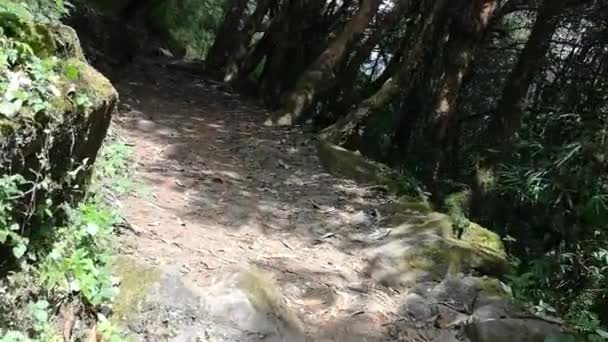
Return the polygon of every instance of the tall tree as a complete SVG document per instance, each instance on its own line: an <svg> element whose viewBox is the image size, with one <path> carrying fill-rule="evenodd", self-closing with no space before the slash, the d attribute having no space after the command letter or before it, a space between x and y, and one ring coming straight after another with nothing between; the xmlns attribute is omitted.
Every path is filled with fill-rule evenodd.
<svg viewBox="0 0 608 342"><path fill-rule="evenodd" d="M253 53L255 46L251 46L251 41L255 33L260 31L264 31L272 22L273 17L269 18L265 23L264 19L271 7L273 7L277 1L275 0L258 0L257 5L253 13L247 19L243 28L236 37L233 49L229 56L228 61L224 68L224 82L231 82L240 78L244 63L248 55Z"/></svg>
<svg viewBox="0 0 608 342"><path fill-rule="evenodd" d="M433 180L435 180L438 174L447 140L447 133L455 112L458 96L465 76L469 70L474 57L476 48L482 39L497 8L498 0L474 0L465 4L463 8L464 13L457 13L452 19L450 26L450 31L444 63L444 70L433 105L431 123L431 161L433 165Z"/></svg>
<svg viewBox="0 0 608 342"><path fill-rule="evenodd" d="M376 23L368 37L359 45L340 72L335 81L337 87L342 89L336 89L336 93L342 93L341 95L339 107L347 108L354 102L355 96L355 86L349 86L354 84L362 66L368 59L381 40L386 37L390 30L394 29L406 15L407 12L410 8L411 1L407 0L401 0L386 13L376 19Z"/></svg>
<svg viewBox="0 0 608 342"><path fill-rule="evenodd" d="M208 53L206 60L207 67L212 70L220 68L226 64L231 51L239 33L239 26L247 7L247 0L230 0L226 2L224 19L216 35L215 40Z"/></svg>
<svg viewBox="0 0 608 342"><path fill-rule="evenodd" d="M408 94L413 86L419 67L423 62L429 51L429 47L433 46L439 34L443 32L445 16L449 2L448 0L437 0L428 2L432 3L431 9L426 11L424 18L420 18L417 32L414 36L411 43L405 45L402 62L396 74L388 79L377 92L360 103L355 109L332 125L323 130L322 137L332 143L341 144L345 143L350 135L354 133L359 125L363 121L393 100L399 93Z"/></svg>
<svg viewBox="0 0 608 342"><path fill-rule="evenodd" d="M527 105L527 96L534 77L536 76L550 46L550 41L558 26L560 14L564 9L568 0L544 0L540 8L528 40L508 78L496 110L488 126L486 136L489 142L495 146L502 146L511 139L521 124L522 115Z"/></svg>
<svg viewBox="0 0 608 342"><path fill-rule="evenodd" d="M296 84L295 89L286 96L282 109L273 114L266 124L291 125L312 105L317 95L321 90L323 83L334 77L334 71L346 54L350 42L357 36L363 32L374 15L380 3L380 0L361 0L360 5L357 11L327 48L316 60L299 78Z"/></svg>

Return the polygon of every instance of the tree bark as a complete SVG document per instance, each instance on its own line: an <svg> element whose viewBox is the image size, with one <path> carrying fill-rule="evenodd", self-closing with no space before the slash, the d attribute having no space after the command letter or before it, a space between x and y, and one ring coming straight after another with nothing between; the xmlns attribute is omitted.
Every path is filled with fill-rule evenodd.
<svg viewBox="0 0 608 342"><path fill-rule="evenodd" d="M363 32L379 6L380 0L361 0L360 7L354 15L347 23L338 36L331 42L327 48L307 70L302 74L297 82L294 90L289 94L285 98L283 109L275 113L271 117L266 123L268 125L291 125L312 105L314 100L321 89L323 83L334 77L334 70L343 59L346 54L348 45L355 37Z"/></svg>
<svg viewBox="0 0 608 342"><path fill-rule="evenodd" d="M243 68L243 64L250 51L249 47L254 34L262 30L264 26L268 26L272 22L272 18L269 22L264 23L264 18L275 1L276 0L258 0L256 8L246 21L243 29L237 35L233 50L224 69L224 82L231 82L240 78L240 73Z"/></svg>
<svg viewBox="0 0 608 342"><path fill-rule="evenodd" d="M353 84L359 73L361 67L369 57L375 48L390 30L398 24L404 16L409 6L409 1L403 0L398 2L393 10L377 20L378 22L377 26L368 38L358 47L353 56L340 74L337 82L341 85L349 85ZM349 86L342 90L342 94L338 108L348 108L354 101L355 92L354 94L355 87ZM335 90L338 94L339 89Z"/></svg>
<svg viewBox="0 0 608 342"><path fill-rule="evenodd" d="M533 80L539 70L550 45L550 40L558 27L559 15L565 7L567 0L544 0L536 19L528 40L507 80L503 93L496 110L487 128L486 141L495 146L504 146L513 136L520 127L522 116L527 104L527 95Z"/></svg>
<svg viewBox="0 0 608 342"><path fill-rule="evenodd" d="M431 141L432 169L433 181L437 178L447 143L448 130L453 120L453 116L456 110L458 96L465 76L473 60L476 49L482 39L495 12L498 4L498 0L474 0L465 6L465 13L459 15L451 23L450 33L444 65L445 70L442 76L432 112Z"/></svg>
<svg viewBox="0 0 608 342"><path fill-rule="evenodd" d="M240 22L245 12L247 5L247 0L228 0L225 12L225 16L221 26L218 31L214 43L208 53L206 60L207 67L211 69L219 69L227 63L227 59L235 41L235 37L238 35Z"/></svg>
<svg viewBox="0 0 608 342"><path fill-rule="evenodd" d="M365 100L346 116L342 118L332 125L323 130L321 137L335 144L341 145L347 141L350 135L354 133L361 122L373 114L386 105L400 93L408 94L415 83L414 80L418 68L422 63L427 53L428 47L432 46L439 32L443 31L445 14L450 0L435 0L431 10L427 14L419 27L418 31L412 44L406 44L403 61L397 73L386 81L378 91L369 98Z"/></svg>

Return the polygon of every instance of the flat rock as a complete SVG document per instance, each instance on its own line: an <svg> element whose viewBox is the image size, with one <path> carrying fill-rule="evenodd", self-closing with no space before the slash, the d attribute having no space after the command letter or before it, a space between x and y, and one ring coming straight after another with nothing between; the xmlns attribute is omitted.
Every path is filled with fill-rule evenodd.
<svg viewBox="0 0 608 342"><path fill-rule="evenodd" d="M137 270L135 276L127 274L122 276L121 293L117 301L119 308L112 319L128 331L129 341L173 341L177 342L196 341L231 342L237 341L250 342L260 341L281 342L302 342L306 340L299 320L284 304L282 296L272 278L257 269L234 270L224 274L210 285L203 288L198 288L186 282L176 271L155 269L137 264L132 259L123 259L117 272L120 276L126 265L131 265L130 270ZM120 307L121 302L128 302L128 308ZM145 274L139 273L141 269L146 269Z"/></svg>
<svg viewBox="0 0 608 342"><path fill-rule="evenodd" d="M505 319L492 319L474 322L466 326L465 331L468 338L473 342L544 342L551 337L564 336L559 326L542 320L534 319L528 319L509 318Z"/></svg>

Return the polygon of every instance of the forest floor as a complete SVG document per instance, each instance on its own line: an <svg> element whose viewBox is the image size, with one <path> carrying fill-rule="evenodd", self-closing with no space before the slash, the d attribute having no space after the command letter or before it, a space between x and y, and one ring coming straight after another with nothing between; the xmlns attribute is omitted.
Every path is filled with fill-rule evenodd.
<svg viewBox="0 0 608 342"><path fill-rule="evenodd" d="M393 321L404 293L379 285L363 273L368 266L362 241L383 235L381 214L375 209L390 199L373 189L326 173L317 158L315 138L296 128L265 128L266 111L248 99L222 90L220 84L173 69L146 65L128 71L128 77L116 85L121 94L122 108L115 121L121 134L135 147L136 179L145 184L147 194L129 197L125 202L126 219L136 234L126 234L124 252L146 263L176 268L185 278L201 287L207 286L226 270L242 265L253 264L271 273L280 285L288 306L295 311L305 326L306 334L316 341L363 341L386 340L386 326Z"/></svg>

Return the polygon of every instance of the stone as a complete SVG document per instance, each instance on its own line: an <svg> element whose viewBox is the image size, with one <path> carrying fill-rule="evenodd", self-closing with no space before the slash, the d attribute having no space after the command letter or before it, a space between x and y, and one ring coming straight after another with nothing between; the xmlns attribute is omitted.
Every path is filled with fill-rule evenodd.
<svg viewBox="0 0 608 342"><path fill-rule="evenodd" d="M501 275L510 267L503 249L494 251L490 246L482 247L465 240L460 240L453 237L451 224L447 216L436 212L429 212L422 215L417 215L413 220L409 219L397 224L387 227L391 229L391 233L378 244L371 244L365 251L369 266L366 271L369 276L386 285L397 288L414 284L423 281L440 281L448 276L452 277L460 273L467 274L474 272L493 275Z"/></svg>
<svg viewBox="0 0 608 342"><path fill-rule="evenodd" d="M564 335L560 326L538 319L529 319L508 318L504 319L492 319L477 321L471 323L465 327L466 336L473 342L544 342L552 336L560 336Z"/></svg>
<svg viewBox="0 0 608 342"><path fill-rule="evenodd" d="M27 180L34 181L45 177L52 182L63 183L70 172L82 166L86 162L87 167L94 163L111 121L112 114L118 101L118 94L109 80L85 61L78 39L73 29L63 25L54 26L22 23L24 32L28 36L34 52L39 58L51 55L60 57L62 63L78 70L78 79L68 79L66 75L59 73L55 84L55 96L49 99L49 107L45 112L27 113L28 109L23 107L21 114L8 118L0 118L0 174L21 174ZM84 172L79 172L62 191L53 194L60 201L70 198L75 199L82 195L92 172L92 168L84 168ZM75 92L79 94L85 94L90 105L84 107L76 105L73 97ZM28 35L35 31L36 35ZM39 158L44 154L47 158Z"/></svg>
<svg viewBox="0 0 608 342"><path fill-rule="evenodd" d="M281 290L271 276L256 268L237 269L224 273L209 285L204 287L197 287L183 279L178 270L155 268L126 257L122 257L115 263L114 270L121 279L120 292L115 301L114 314L110 319L116 324L128 330L128 341L203 341L226 342L240 341L247 342L267 341L274 342L304 342L306 338L302 325L298 318L285 304Z"/></svg>
<svg viewBox="0 0 608 342"><path fill-rule="evenodd" d="M320 160L323 166L331 173L335 174L364 183L379 184L387 185L390 192L396 193L400 190L398 178L389 168L382 164L370 160L364 157L360 154L322 140L320 140L317 147Z"/></svg>
<svg viewBox="0 0 608 342"><path fill-rule="evenodd" d="M423 297L419 295L414 293L410 293L405 297L402 305L400 309L399 316L404 319L408 321L420 323L423 325L432 321L437 314L438 314L437 307Z"/></svg>
<svg viewBox="0 0 608 342"><path fill-rule="evenodd" d="M476 278L472 277L451 277L445 279L432 290L428 297L436 303L444 304L460 312L469 313L473 310L473 305L479 291L479 283Z"/></svg>

